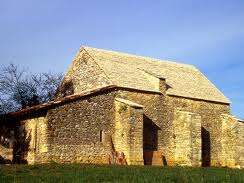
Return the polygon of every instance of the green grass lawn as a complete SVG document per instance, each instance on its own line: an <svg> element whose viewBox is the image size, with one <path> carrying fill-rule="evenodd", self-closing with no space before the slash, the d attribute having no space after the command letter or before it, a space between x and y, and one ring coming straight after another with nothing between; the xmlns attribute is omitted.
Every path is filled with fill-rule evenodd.
<svg viewBox="0 0 244 183"><path fill-rule="evenodd" d="M33 165L35 166L22 165L0 166L0 182L49 182L53 183L58 182L127 182L192 182L196 183L205 182L244 182L244 170L221 168L205 168L167 167L138 166L100 166L90 165L68 164L64 165L54 164L49 164L45 165Z"/></svg>

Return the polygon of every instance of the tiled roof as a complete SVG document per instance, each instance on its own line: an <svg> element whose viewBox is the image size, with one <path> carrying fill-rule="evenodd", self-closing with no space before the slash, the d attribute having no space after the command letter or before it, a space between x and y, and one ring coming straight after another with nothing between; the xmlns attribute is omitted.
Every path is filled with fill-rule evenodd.
<svg viewBox="0 0 244 183"><path fill-rule="evenodd" d="M84 97L101 92L102 93L108 90L112 89L116 89L118 87L114 85L110 85L105 87L95 89L82 92L82 93L70 95L59 99L58 100L52 101L38 105L30 107L28 107L24 109L14 112L12 112L2 116L3 117L7 115L9 117L17 117L22 115L31 114L38 111L43 110L45 110L55 106L64 104L71 101L77 100Z"/></svg>
<svg viewBox="0 0 244 183"><path fill-rule="evenodd" d="M128 54L118 52L99 49L87 47L80 48L86 50L88 53L96 62L107 75L109 79L113 84L118 86L132 88L149 91L159 91L158 82L158 78L165 78L168 86L169 84L169 88L166 94L171 95L204 100L225 103L230 103L228 99L196 68L194 66L190 65L167 61L144 57Z"/></svg>
<svg viewBox="0 0 244 183"><path fill-rule="evenodd" d="M81 93L69 95L61 98L57 98L56 100L41 104L30 107L25 108L15 112L11 112L6 114L0 115L0 122L2 118L9 117L18 117L23 115L31 114L40 111L52 108L56 106L65 104L65 103L81 99L85 97L88 97L98 93L102 94L107 91L110 90L122 89L126 90L131 88L117 86L115 85L110 85L103 87L85 91ZM120 102L125 103L133 107L142 108L143 108L143 106L139 104L135 103L131 101L120 98L118 98L114 99ZM160 94L160 92L155 92L158 94Z"/></svg>

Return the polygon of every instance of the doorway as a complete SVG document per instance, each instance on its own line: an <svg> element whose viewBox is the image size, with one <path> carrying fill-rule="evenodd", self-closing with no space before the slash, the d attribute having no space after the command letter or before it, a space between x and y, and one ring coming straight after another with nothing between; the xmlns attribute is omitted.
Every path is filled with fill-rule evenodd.
<svg viewBox="0 0 244 183"><path fill-rule="evenodd" d="M160 128L150 119L145 115L143 117L143 151L144 165L152 165L155 158L155 154L157 154L158 146L158 131Z"/></svg>
<svg viewBox="0 0 244 183"><path fill-rule="evenodd" d="M203 127L201 127L201 132L202 148L202 167L209 167L211 163L211 147L210 134L208 130L207 130Z"/></svg>

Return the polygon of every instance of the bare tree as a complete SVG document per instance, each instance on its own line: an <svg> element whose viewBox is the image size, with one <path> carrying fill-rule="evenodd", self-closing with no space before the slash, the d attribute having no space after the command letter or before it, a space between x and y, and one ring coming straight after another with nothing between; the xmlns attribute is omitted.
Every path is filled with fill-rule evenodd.
<svg viewBox="0 0 244 183"><path fill-rule="evenodd" d="M0 69L0 114L2 114L14 111L46 102L53 100L55 94L57 89L60 84L63 77L62 74L47 73L33 74L29 73L27 69L23 69L13 64L6 66L2 66Z"/></svg>

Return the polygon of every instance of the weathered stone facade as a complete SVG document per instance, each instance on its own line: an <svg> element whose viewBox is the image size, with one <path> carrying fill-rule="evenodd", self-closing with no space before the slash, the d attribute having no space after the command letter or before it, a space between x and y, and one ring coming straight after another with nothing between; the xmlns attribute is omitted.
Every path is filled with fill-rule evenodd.
<svg viewBox="0 0 244 183"><path fill-rule="evenodd" d="M219 137L219 133L221 130L221 114L229 114L229 105L212 102L182 98L180 97L170 96L167 98L167 102L168 118L170 124L174 118L173 113L176 109L200 115L201 119L201 129L203 145L202 160L204 166L220 166L220 154L221 145ZM170 135L167 137L172 138Z"/></svg>
<svg viewBox="0 0 244 183"><path fill-rule="evenodd" d="M237 148L236 154L237 162L239 167L244 168L244 144L243 146L244 138L244 122L242 121L238 121L237 128L236 126L237 130L237 145L236 150Z"/></svg>
<svg viewBox="0 0 244 183"><path fill-rule="evenodd" d="M172 124L173 130L173 137L171 142L172 146L173 153L173 163L178 165L197 166L201 166L201 119L200 115L193 113L187 112L185 111L175 110L174 116L174 120Z"/></svg>
<svg viewBox="0 0 244 183"><path fill-rule="evenodd" d="M28 150L26 154L25 152L25 160L30 164L34 164L36 161L41 162L45 153L47 153L49 151L48 147L47 134L48 136L47 127L48 124L46 116L37 116L39 117L23 120L21 120L21 127L26 133L25 138L28 144Z"/></svg>
<svg viewBox="0 0 244 183"><path fill-rule="evenodd" d="M29 164L42 163L53 161L61 163L73 162L80 163L105 164L118 162L115 155L124 155L125 162L122 164L137 165L151 165L172 166L176 165L187 166L213 166L244 167L244 123L231 116L229 101L194 68L185 65L165 63L166 69L162 67L163 72L159 71L159 76L155 72L156 68L151 61L147 61L149 69L140 65L137 70L133 70L135 65L131 64L128 68L119 54L89 51L82 48L77 55L66 75L62 84L59 89L56 100L52 102L20 111L10 115L25 133L25 139L28 145L23 157ZM183 82L182 78L172 71L174 67L186 78L187 83L180 83L171 76L177 77ZM138 59L144 63L146 59L126 55L126 59L130 58L139 63ZM203 81L203 85L199 88L206 87L206 91L199 91L197 84L193 83ZM109 64L105 59L110 59L115 66L108 71ZM191 90L185 90L188 84L195 88ZM0 149L0 155L6 155L5 151ZM140 73L138 79L132 71ZM93 58L101 58L100 62ZM123 74L124 70L120 68L128 69ZM210 92L210 94L203 93Z"/></svg>
<svg viewBox="0 0 244 183"><path fill-rule="evenodd" d="M114 147L116 151L124 153L128 164L137 165L142 165L144 164L143 159L143 107L139 105L126 100L120 99L116 99L115 104L115 116L114 143Z"/></svg>

